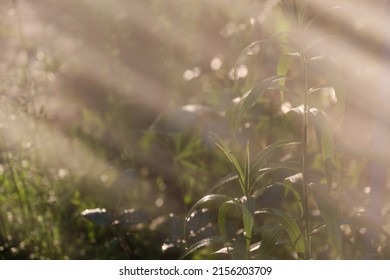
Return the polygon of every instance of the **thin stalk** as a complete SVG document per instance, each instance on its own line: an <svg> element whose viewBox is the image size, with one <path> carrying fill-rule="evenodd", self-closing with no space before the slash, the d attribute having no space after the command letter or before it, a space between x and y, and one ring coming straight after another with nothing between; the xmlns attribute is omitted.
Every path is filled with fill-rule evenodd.
<svg viewBox="0 0 390 280"><path fill-rule="evenodd" d="M309 203L309 199L308 180L307 182L308 174L308 132L309 114L308 87L307 66L305 52L305 48L303 40L302 20L299 16L298 8L299 6L299 1L295 0L294 3L294 7L296 18L296 29L298 37L299 49L302 72L303 104L304 108L303 113L304 113L302 123L302 136L301 134L302 142L302 170L303 178L302 183L303 203L305 235L305 259L311 259L311 234L310 236L311 228L310 222Z"/></svg>
<svg viewBox="0 0 390 280"><path fill-rule="evenodd" d="M306 246L305 258L310 260L311 256L311 249L310 220L309 205L308 207L309 201L309 195L307 178L308 172L308 154L307 150L308 146L308 114L309 110L308 97L307 74L306 61L303 54L301 61L303 70L304 105L304 113L302 127L302 141L303 145L302 154L303 180L304 214L305 225L306 237Z"/></svg>

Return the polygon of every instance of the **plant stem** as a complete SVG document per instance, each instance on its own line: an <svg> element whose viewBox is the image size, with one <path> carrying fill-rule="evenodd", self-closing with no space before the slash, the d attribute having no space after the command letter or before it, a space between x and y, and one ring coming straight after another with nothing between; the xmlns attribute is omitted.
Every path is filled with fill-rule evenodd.
<svg viewBox="0 0 390 280"><path fill-rule="evenodd" d="M310 225L309 200L309 195L307 178L308 172L308 155L307 151L308 145L308 118L309 112L308 97L307 78L307 74L306 63L304 55L302 54L303 79L304 87L304 112L302 128L302 139L303 147L302 154L303 176L303 180L304 212L305 226L306 236L305 240L306 242L306 246L305 259L311 259L311 248Z"/></svg>
<svg viewBox="0 0 390 280"><path fill-rule="evenodd" d="M299 16L298 8L299 6L299 1L294 1L294 5L296 20L296 31L298 36L299 44L299 49L302 71L303 105L304 106L303 110L302 133L302 169L303 178L302 183L303 202L305 235L305 259L311 259L311 242L310 229L311 227L310 223L309 202L309 194L307 176L308 178L308 131L309 115L308 88L307 65L305 53L305 49L303 39L302 20Z"/></svg>

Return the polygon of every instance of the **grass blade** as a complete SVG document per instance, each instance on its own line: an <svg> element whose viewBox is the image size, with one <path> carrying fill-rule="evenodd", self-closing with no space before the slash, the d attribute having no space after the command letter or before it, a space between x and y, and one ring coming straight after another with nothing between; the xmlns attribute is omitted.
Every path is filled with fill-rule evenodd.
<svg viewBox="0 0 390 280"><path fill-rule="evenodd" d="M257 198L261 196L265 191L271 188L276 187L282 186L285 190L285 194L287 194L289 192L291 192L292 193L299 208L301 217L303 214L303 208L301 196L299 192L293 187L286 183L277 182L262 187L255 191L257 192L254 193L254 197Z"/></svg>
<svg viewBox="0 0 390 280"><path fill-rule="evenodd" d="M244 195L245 193L245 178L244 173L240 165L239 164L237 159L232 152L223 142L218 136L216 133L214 133L210 132L210 139L218 146L228 159L231 164L236 172L237 173L241 188L243 192Z"/></svg>
<svg viewBox="0 0 390 280"><path fill-rule="evenodd" d="M321 150L321 154L327 181L329 191L331 189L333 182L333 168L335 160L335 148L333 131L330 124L326 118L325 114L321 111L314 108L310 109L310 115L312 122L314 126L317 137Z"/></svg>
<svg viewBox="0 0 390 280"><path fill-rule="evenodd" d="M263 80L253 88L244 95L239 102L234 108L232 114L231 112L232 122L236 128L240 122L243 118L246 113L267 90L273 88L278 85L279 81L286 79L286 77L280 76L273 76Z"/></svg>
<svg viewBox="0 0 390 280"><path fill-rule="evenodd" d="M247 142L246 151L246 157L244 171L244 190L244 195L247 196L249 195L250 187L250 178L251 174L250 165L251 167L250 160L250 155L249 146L249 142Z"/></svg>
<svg viewBox="0 0 390 280"><path fill-rule="evenodd" d="M279 149L289 145L301 144L299 142L283 141L280 142L274 143L268 146L257 154L252 161L251 166L250 175L251 173L251 178L250 189L252 188L255 183L259 180L259 172L262 173L261 169L265 168L264 171L269 171L275 170L279 168L284 168L285 164L279 163L281 164L275 163L272 167L270 166L265 166L265 165L269 159L271 159L278 150ZM270 170L265 169L270 168Z"/></svg>
<svg viewBox="0 0 390 280"><path fill-rule="evenodd" d="M239 178L238 177L237 173L231 173L222 178L216 183L212 186L209 192L210 193L214 192L216 189L225 184L235 180Z"/></svg>
<svg viewBox="0 0 390 280"><path fill-rule="evenodd" d="M191 214L200 206L205 203L211 201L227 201L232 200L232 198L226 195L220 194L209 194L211 195L207 195L196 202L189 211L186 217L185 218L184 229L184 233L186 233L186 227L187 223L190 219Z"/></svg>
<svg viewBox="0 0 390 280"><path fill-rule="evenodd" d="M337 101L337 105L340 113L342 114L345 112L346 100L346 92L343 77L341 74L340 70L336 63L330 59L323 56L318 56L309 60L310 64L315 64L316 68L325 74L327 78L328 82L327 86L333 87L336 95Z"/></svg>
<svg viewBox="0 0 390 280"><path fill-rule="evenodd" d="M274 217L277 221L278 220L283 227L287 233L291 241L295 248L296 252L300 255L304 254L305 250L305 245L303 236L301 231L295 220L287 215L287 214L280 210L275 208L268 208L264 209L264 207L262 210L255 212L258 213L267 213Z"/></svg>
<svg viewBox="0 0 390 280"><path fill-rule="evenodd" d="M207 238L200 241L194 244L187 249L187 250L178 258L182 260L183 259L195 251L203 247L205 247L222 244L222 245L228 241L225 237L210 237L212 238Z"/></svg>
<svg viewBox="0 0 390 280"><path fill-rule="evenodd" d="M266 234L264 232L264 236L259 249L259 254L261 258L268 258L271 254L272 251L275 246L277 241L281 235L282 228L283 227L279 226L274 229L270 230L269 229L270 233Z"/></svg>

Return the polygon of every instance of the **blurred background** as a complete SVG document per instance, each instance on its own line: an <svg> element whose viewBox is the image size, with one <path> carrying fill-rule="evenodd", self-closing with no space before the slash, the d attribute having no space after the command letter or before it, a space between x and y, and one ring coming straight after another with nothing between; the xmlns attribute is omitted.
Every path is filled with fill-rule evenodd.
<svg viewBox="0 0 390 280"><path fill-rule="evenodd" d="M178 258L184 249L182 221L192 205L209 191L211 186L230 171L228 163L209 140L208 133L214 131L228 142L234 137L227 116L236 98L241 96L258 82L276 73L278 61L283 49L274 46L265 51L255 50L243 59L238 59L242 50L251 43L291 29L292 25L277 0L215 0L211 1L157 0L92 0L0 0L0 259L157 259ZM365 212L389 233L390 227L389 181L387 169L389 161L389 123L388 70L390 34L388 30L390 10L385 0L335 0L327 1L310 0L305 19L311 23L305 34L306 45L314 44L311 53L330 56L341 70L340 76L345 88L345 109L341 112L337 109L334 91L323 92L312 100L312 106L324 109L332 123L335 134L338 162L334 185L343 214ZM301 131L285 125L285 109L301 105L294 99L281 100L271 94L265 96L250 112L237 137L239 143L245 145L248 138L255 147L262 148L278 140L299 139ZM364 254L353 246L359 239L350 228L343 228L346 242L346 258L364 258ZM206 223L197 234L211 235L213 231L211 214L206 211L199 213L199 223ZM324 175L315 156L317 145L313 139L311 168L313 177L320 180ZM318 245L317 258L333 258L326 245ZM314 80L321 80L322 76L314 71L309 73ZM382 250L384 242L378 252L381 258L389 258ZM276 174L280 177L293 174Z"/></svg>

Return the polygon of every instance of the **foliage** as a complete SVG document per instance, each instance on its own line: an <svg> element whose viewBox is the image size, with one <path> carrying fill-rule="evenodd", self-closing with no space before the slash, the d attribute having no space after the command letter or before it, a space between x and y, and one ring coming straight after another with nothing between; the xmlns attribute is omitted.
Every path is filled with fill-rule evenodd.
<svg viewBox="0 0 390 280"><path fill-rule="evenodd" d="M313 44L307 45L305 41L307 27L305 18L308 1L281 1L282 10L289 16L292 30L277 34L268 39L253 42L241 52L238 61L242 60L242 56L252 54L254 47L260 53L268 47L279 44L281 50L276 69L277 75L262 80L239 98L231 113L231 117L234 129L239 130L242 122L250 110L266 92L279 93L282 106L291 102L298 102L298 107L285 109L286 119L300 119L300 142L301 166L297 168L299 173L285 177L284 183L273 181L271 175L267 182L264 177L276 169L291 167L282 161L266 166L268 160L272 157L276 147L284 146L276 141L251 159L248 141L241 165L235 154L215 135L211 136L212 140L224 154L232 166L233 173L223 178L217 183L217 187L234 181L242 192L234 197L223 194L209 194L198 201L190 211L189 215L197 208L206 203L212 202L218 204L218 225L221 238L215 237L198 241L187 250L183 257L204 246L212 246L214 255L222 252L230 258L303 258L307 259L318 258L320 243L313 241L320 229L325 227L332 248L329 252L332 257L343 258L343 237L341 215L336 203L332 203L331 196L337 194L333 189L333 177L337 165L334 133L323 109L311 107L310 97L322 91L334 91L339 113L343 113L345 108L345 92L341 76L332 60L312 52ZM266 195L263 191L274 186L286 187L285 193L292 191L295 195L290 203L297 204L302 211L291 217L291 206L286 210L275 208L267 208L256 202L258 198ZM323 177L318 179L318 184L310 182L311 172L309 157L320 153L322 163ZM240 220L241 227L236 228L233 235L227 235L226 222L229 216ZM314 131L319 145L319 151L310 152L311 143L309 138L311 127ZM320 77L326 81L317 85L316 79L311 80L308 71L313 68L321 70ZM256 215L267 214L274 220L256 220ZM275 250L276 246L283 247L287 254L281 255ZM318 207L319 215L312 217L313 207ZM241 219L234 216L234 208L241 212ZM281 235L281 229L286 232L286 236ZM329 187L325 190L323 182Z"/></svg>
<svg viewBox="0 0 390 280"><path fill-rule="evenodd" d="M374 38L355 38L366 32L351 32L332 17L345 18L351 26L361 26L362 16L338 7L316 6L325 1L224 0L208 1L155 0L147 1L106 1L0 0L0 140L0 259L197 259L212 258L235 259L337 259L388 258L389 203L383 203L383 223L361 210L370 208L374 189L369 174L372 163L388 163L386 153L374 154L344 141L348 136L364 141L366 131L355 137L344 131L343 119L349 120L354 100L360 100L357 88L351 93L351 84L363 79L358 75L350 77L352 64L331 53L326 42L361 42L358 46L376 53L383 43ZM327 34L311 37L316 28ZM376 87L362 88L363 92L374 92ZM383 167L373 169L379 174Z"/></svg>

